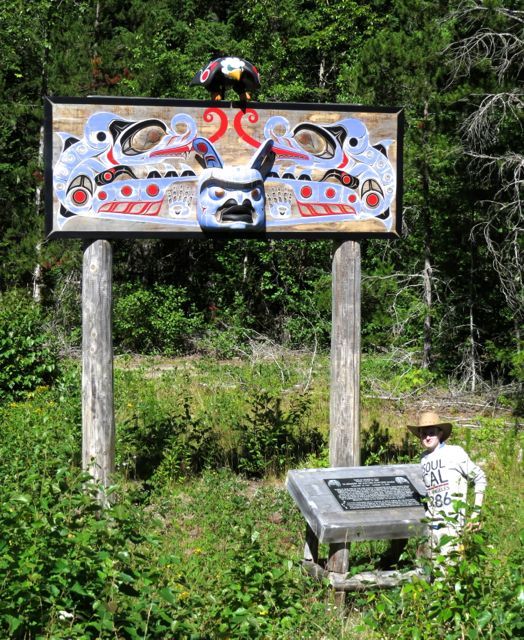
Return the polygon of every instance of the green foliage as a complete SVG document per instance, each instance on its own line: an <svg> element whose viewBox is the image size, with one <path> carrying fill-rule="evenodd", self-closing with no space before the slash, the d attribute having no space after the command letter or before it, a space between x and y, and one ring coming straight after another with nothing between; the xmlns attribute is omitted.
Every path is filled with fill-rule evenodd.
<svg viewBox="0 0 524 640"><path fill-rule="evenodd" d="M120 425L118 431L119 444L118 449L118 464L128 477L148 480L152 478L153 482L160 485L181 480L188 476L196 474L206 468L219 466L222 458L217 435L204 424L201 419L195 418L191 415L189 400L185 397L180 413L158 418L150 422L137 414Z"/></svg>
<svg viewBox="0 0 524 640"><path fill-rule="evenodd" d="M3 478L0 488L0 581L2 585L2 601L0 605L0 636L23 640L41 637L83 640L119 637L131 640L147 637L168 637L176 623L182 628L193 613L172 598L166 577L160 577L161 567L174 560L163 557L155 566L148 563L144 555L144 547L157 544L145 531L145 513L136 507L141 498L137 492L110 490L115 507L103 511L95 500L97 489L78 468L80 450L79 381L75 371L70 371L54 390L39 388L30 399L0 407L2 435L0 442L0 472ZM171 588L186 588L181 575L178 580L171 578Z"/></svg>
<svg viewBox="0 0 524 640"><path fill-rule="evenodd" d="M216 638L244 638L248 640L255 638L280 637L292 630L296 632L297 624L306 612L303 602L303 580L292 560L275 550L272 554L264 553L260 543L260 532L254 529L248 530L240 529L237 533L233 551L239 560L222 575L225 585L221 590L215 606L211 612L211 616L216 619Z"/></svg>
<svg viewBox="0 0 524 640"><path fill-rule="evenodd" d="M218 464L233 464L242 428L254 428L260 422L269 435L302 432L308 444L307 424L319 399L312 393L304 397L293 387L303 376L302 365L293 370L289 357L286 365L234 363L178 361L172 371L155 370L155 364L129 371L116 370L119 465L129 478L107 490L113 506L103 511L93 499L96 489L79 469L81 432L79 367L67 366L53 388L39 387L25 398L0 405L0 585L0 637L17 639L124 640L202 640L215 637L332 640L358 637L392 639L408 637L487 640L521 636L523 540L515 529L522 520L521 424L498 418L482 419L480 429L455 428L452 438L465 446L475 460L482 458L489 480L481 531L467 534L463 552L441 580L414 583L382 593L351 594L344 619L326 605L326 586L305 576L298 567L302 552L304 520L279 480L246 480L227 469L201 469L206 450L220 453ZM394 442L391 424L397 413L381 405L380 418L362 437L368 463L406 462L404 443ZM385 542L355 543L351 571L375 568L387 554ZM129 480L134 475L121 463L135 464L135 456L143 455L143 470L150 474L145 483ZM256 413L250 404L256 384L272 391L261 392ZM404 560L410 566L415 560L415 543L407 547ZM269 473L281 462L265 452ZM309 457L324 463L325 449ZM214 419L226 428L227 434L219 431ZM516 535L507 536L508 526L513 526ZM191 407L185 399L191 388ZM127 357L124 362L129 368L134 361Z"/></svg>
<svg viewBox="0 0 524 640"><path fill-rule="evenodd" d="M306 395L293 397L289 409L285 410L282 405L282 399L263 389L253 396L251 412L239 425L239 446L238 469L249 476L260 477L268 473L280 474L287 468L297 464L308 454L318 452L322 445L322 437L318 431L307 424L307 420L310 398Z"/></svg>
<svg viewBox="0 0 524 640"><path fill-rule="evenodd" d="M229 433L224 433L224 425L216 426L210 415L199 413L187 397L170 403L170 408L164 407L152 397L143 403L135 397L132 416L117 423L117 467L129 478L146 480L159 490L175 482L199 473L205 469L215 469L226 466L252 477L262 477L268 474L281 474L290 466L299 464L308 454L317 454L322 447L323 438L319 430L308 425L311 399L309 395L291 394L289 398L282 397L278 391L258 390L248 387L234 413L232 403L225 398L221 410L227 413ZM187 392L188 386L184 391L180 383L179 390Z"/></svg>
<svg viewBox="0 0 524 640"><path fill-rule="evenodd" d="M141 288L127 284L119 288L115 294L114 317L114 331L115 343L120 349L138 353L154 353L161 352L167 355L184 353L190 349L192 336L198 332L201 326L201 318L189 301L186 289L167 285L157 285L151 289Z"/></svg>
<svg viewBox="0 0 524 640"><path fill-rule="evenodd" d="M413 463L417 456L413 445L413 441L409 436L407 430L401 443L395 443L388 428L382 427L378 421L374 420L368 429L362 432L361 455L361 463L366 466L375 465Z"/></svg>
<svg viewBox="0 0 524 640"><path fill-rule="evenodd" d="M15 290L0 295L0 401L19 398L23 394L33 390L38 386L48 384L57 374L57 357L52 345L51 335L46 331L41 308L32 302L24 292Z"/></svg>
<svg viewBox="0 0 524 640"><path fill-rule="evenodd" d="M462 550L446 562L441 555L442 565L433 568L434 581L430 584L422 580L407 584L392 593L368 596L368 603L371 607L366 618L367 624L385 638L410 637L425 640L438 636L446 639L467 638L473 640L482 639L519 637L524 629L522 622L521 570L524 557L522 543L518 553L511 557L507 566L502 566L488 536L484 532L468 533L463 540Z"/></svg>
<svg viewBox="0 0 524 640"><path fill-rule="evenodd" d="M143 559L136 546L144 540L131 507L122 503L112 511L101 511L94 501L94 494L85 489L86 476L67 468L59 468L54 475L39 479L36 467L29 478L40 491L30 494L3 492L1 520L3 534L0 540L3 561L0 570L3 586L3 604L0 622L2 633L11 638L38 637L46 628L53 638L97 638L116 633L125 638L138 638L152 621L154 626L163 623L166 632L169 627L158 614L164 608L161 596L150 588L154 572L139 565Z"/></svg>

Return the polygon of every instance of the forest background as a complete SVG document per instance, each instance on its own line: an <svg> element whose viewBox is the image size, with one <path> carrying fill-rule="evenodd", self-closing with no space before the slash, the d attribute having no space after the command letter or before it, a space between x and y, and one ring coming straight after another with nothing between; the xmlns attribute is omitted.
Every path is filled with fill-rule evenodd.
<svg viewBox="0 0 524 640"><path fill-rule="evenodd" d="M400 240L363 240L362 245L363 291L362 295L363 351L385 354L395 366L418 370L422 376L455 376L473 391L484 381L522 384L524 365L522 342L524 299L522 280L522 89L523 15L516 2L441 2L418 0L355 2L351 0L208 1L130 0L34 0L31 4L10 0L0 7L0 285L5 323L26 312L25 294L38 303L37 321L50 331L63 353L80 347L81 241L45 241L43 232L42 159L43 96L117 95L206 99L202 89L188 85L195 72L218 51L251 59L261 71L262 86L256 98L265 101L326 102L403 107L406 119L403 228ZM225 357L246 353L255 340L267 339L290 348L329 349L332 242L328 241L207 240L119 241L114 243L114 339L117 352L178 354L207 353ZM10 358L3 354L4 372Z"/></svg>

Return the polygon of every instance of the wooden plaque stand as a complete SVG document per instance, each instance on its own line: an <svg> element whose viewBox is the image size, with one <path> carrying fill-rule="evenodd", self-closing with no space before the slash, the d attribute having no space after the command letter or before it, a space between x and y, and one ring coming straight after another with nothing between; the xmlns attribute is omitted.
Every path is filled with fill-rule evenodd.
<svg viewBox="0 0 524 640"><path fill-rule="evenodd" d="M416 576L423 577L423 572L419 569L403 572L390 570L359 573L353 576L349 575L349 542L384 539L393 541L393 552L401 552L405 539L426 534L425 511L422 505L409 497L412 485L418 494L424 495L425 489L418 464L410 465L397 465L295 470L288 472L286 486L306 520L306 539L304 551L304 567L312 576L327 578L335 589L335 602L343 605L345 592L374 588L395 586ZM354 508L343 508L327 483L341 484L356 479L363 484L363 501ZM325 563L319 559L319 543L329 543L329 557ZM370 487L377 482L375 502Z"/></svg>

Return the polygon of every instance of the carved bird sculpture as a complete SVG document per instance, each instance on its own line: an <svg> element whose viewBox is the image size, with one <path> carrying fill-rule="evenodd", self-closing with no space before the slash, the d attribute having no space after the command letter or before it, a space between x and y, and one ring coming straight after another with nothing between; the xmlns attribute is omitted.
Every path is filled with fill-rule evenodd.
<svg viewBox="0 0 524 640"><path fill-rule="evenodd" d="M216 58L211 61L195 75L190 84L203 86L210 92L213 100L219 100L224 99L225 93L228 87L232 87L239 95L240 101L245 102L251 99L251 92L257 90L260 86L260 80L258 71L254 65L248 61L237 57L231 57L225 56Z"/></svg>

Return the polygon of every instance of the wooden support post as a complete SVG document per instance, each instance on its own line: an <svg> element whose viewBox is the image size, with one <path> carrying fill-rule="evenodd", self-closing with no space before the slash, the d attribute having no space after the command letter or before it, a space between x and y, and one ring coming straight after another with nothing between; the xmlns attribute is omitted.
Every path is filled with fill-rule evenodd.
<svg viewBox="0 0 524 640"><path fill-rule="evenodd" d="M332 325L331 348L330 424L329 453L330 466L335 467L358 466L360 462L360 399L359 395L360 379L360 341L361 325L360 318L361 296L360 292L361 280L360 246L358 242L346 241L337 246L333 257L332 276Z"/></svg>
<svg viewBox="0 0 524 640"><path fill-rule="evenodd" d="M83 468L105 487L109 486L115 463L115 432L113 398L113 366L111 313L112 301L112 246L107 240L95 240L84 245L83 266L82 307L83 337L82 405L82 458Z"/></svg>
<svg viewBox="0 0 524 640"><path fill-rule="evenodd" d="M318 552L319 544L318 539L316 535L309 525L308 523L306 526L306 540L304 550L304 561L311 562L318 563Z"/></svg>
<svg viewBox="0 0 524 640"><path fill-rule="evenodd" d="M359 242L345 241L336 246L333 259L332 272L332 321L331 354L330 417L329 458L331 467L359 466L360 462L360 353L361 259ZM327 570L342 574L347 573L349 566L349 543L330 544ZM343 607L346 592L335 589L335 604Z"/></svg>
<svg viewBox="0 0 524 640"><path fill-rule="evenodd" d="M344 542L340 543L334 543L329 546L329 557L326 564L326 570L329 572L333 572L341 576L347 574L349 567L349 544ZM345 598L346 594L344 590L335 587L334 596L334 603L337 607L341 606L341 614L345 603Z"/></svg>

